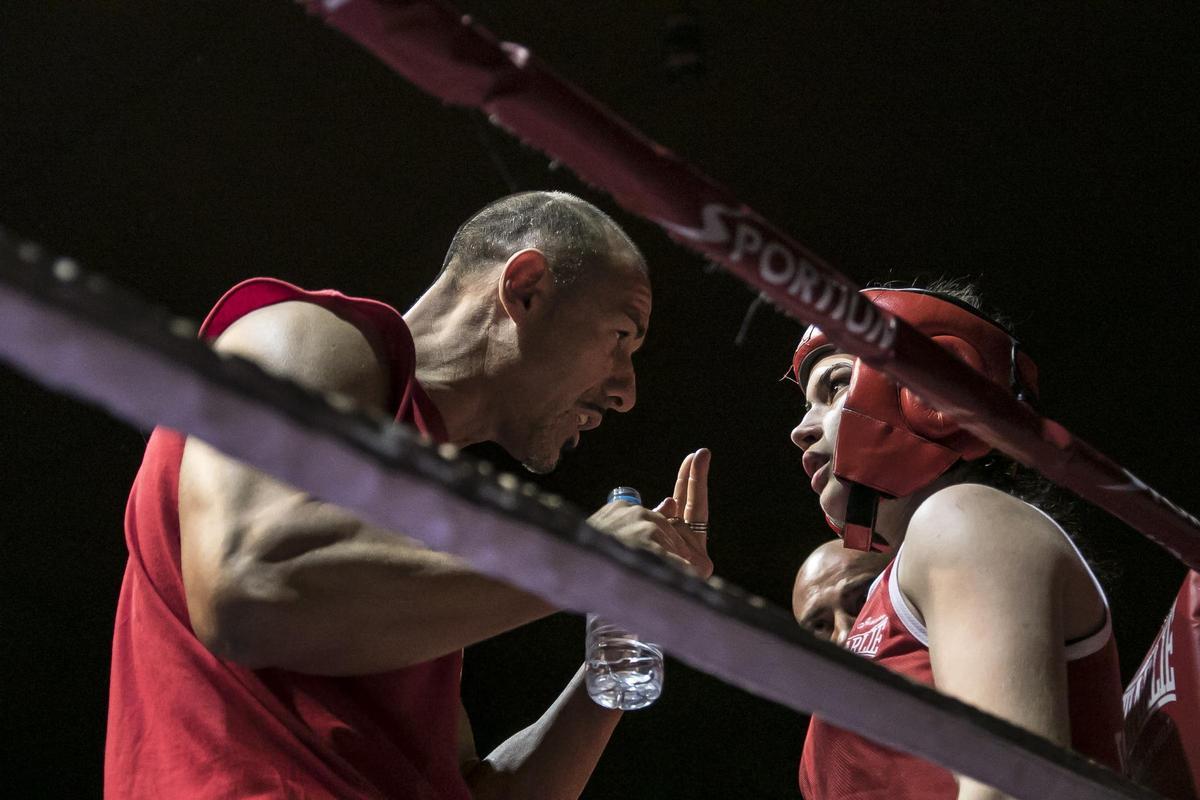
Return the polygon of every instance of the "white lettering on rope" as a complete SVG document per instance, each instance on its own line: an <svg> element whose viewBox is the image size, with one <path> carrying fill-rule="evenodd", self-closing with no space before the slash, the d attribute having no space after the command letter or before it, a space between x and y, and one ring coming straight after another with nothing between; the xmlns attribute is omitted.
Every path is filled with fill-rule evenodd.
<svg viewBox="0 0 1200 800"><path fill-rule="evenodd" d="M747 218L745 211L718 203L708 203L700 211L701 227L692 227L660 219L654 220L676 236L699 245L727 245L729 262L755 264L759 276L768 286L785 287L786 294L834 320L843 323L847 332L867 343L885 350L893 344L895 333L894 321L880 313L877 308L850 287L821 272L818 268L756 220Z"/></svg>

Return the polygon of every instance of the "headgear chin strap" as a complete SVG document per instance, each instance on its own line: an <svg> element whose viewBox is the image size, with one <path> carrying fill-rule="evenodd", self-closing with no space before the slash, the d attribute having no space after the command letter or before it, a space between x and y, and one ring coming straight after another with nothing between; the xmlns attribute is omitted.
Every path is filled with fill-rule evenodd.
<svg viewBox="0 0 1200 800"><path fill-rule="evenodd" d="M879 498L905 497L927 487L959 461L977 460L993 448L961 428L943 413L860 360L856 360L842 413L831 473L849 489L844 525L828 520L849 548L866 551L884 542L874 531ZM862 291L873 303L901 319L998 384L1010 389L1020 399L1033 401L1037 392L1037 368L1032 360L1007 331L969 305L953 297L917 289L870 289ZM820 330L811 326L805 333L793 357L793 372L802 389L807 386L809 375L816 362L836 349Z"/></svg>

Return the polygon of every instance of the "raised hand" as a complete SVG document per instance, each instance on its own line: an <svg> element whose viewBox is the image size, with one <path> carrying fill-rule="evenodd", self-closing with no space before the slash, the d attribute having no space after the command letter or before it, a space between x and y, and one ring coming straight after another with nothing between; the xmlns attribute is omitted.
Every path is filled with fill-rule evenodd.
<svg viewBox="0 0 1200 800"><path fill-rule="evenodd" d="M712 453L704 447L683 458L677 477L672 498L663 501L660 505L673 504L674 512L666 514L681 542L681 546L674 551L688 562L694 570L705 578L713 573L713 565L707 551L709 510L708 499L708 473Z"/></svg>
<svg viewBox="0 0 1200 800"><path fill-rule="evenodd" d="M617 502L606 505L589 517L589 524L619 539L629 546L645 548L658 553L705 579L712 574L713 566L707 552L707 532L688 525L707 524L708 514L707 482L710 451L702 449L685 457L679 471L673 496L666 498L654 509Z"/></svg>

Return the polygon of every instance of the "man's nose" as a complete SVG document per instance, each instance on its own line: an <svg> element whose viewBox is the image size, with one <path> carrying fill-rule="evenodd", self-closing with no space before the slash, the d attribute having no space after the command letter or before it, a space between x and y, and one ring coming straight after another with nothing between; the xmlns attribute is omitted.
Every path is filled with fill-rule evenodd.
<svg viewBox="0 0 1200 800"><path fill-rule="evenodd" d="M634 368L631 360L625 360L615 370L609 382L607 393L610 407L614 410L623 413L632 410L636 402L636 377Z"/></svg>
<svg viewBox="0 0 1200 800"><path fill-rule="evenodd" d="M835 611L834 628L832 641L839 646L844 646L850 635L856 620L856 616L853 616L844 611L839 610Z"/></svg>

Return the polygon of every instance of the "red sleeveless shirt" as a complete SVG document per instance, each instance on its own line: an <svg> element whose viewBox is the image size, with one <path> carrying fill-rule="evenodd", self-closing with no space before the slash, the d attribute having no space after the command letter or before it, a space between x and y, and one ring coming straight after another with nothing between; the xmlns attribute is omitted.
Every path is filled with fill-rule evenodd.
<svg viewBox="0 0 1200 800"><path fill-rule="evenodd" d="M347 677L310 676L277 669L250 670L215 657L196 638L190 625L181 573L177 495L184 436L161 427L152 433L126 509L125 530L129 556L116 615L105 765L106 798L400 798L416 800L470 800L456 760L461 651L403 669L375 675ZM442 442L447 437L439 413L416 380L413 341L400 314L388 305L331 291L308 292L281 281L259 278L240 283L220 300L201 327L201 337L211 341L243 315L274 303L298 300L319 304L377 332L388 351L397 419Z"/></svg>
<svg viewBox="0 0 1200 800"><path fill-rule="evenodd" d="M876 743L813 716L807 734L800 766L800 790L807 800L955 800L958 785L950 771L911 755ZM1118 740L1122 725L1121 688L1117 650L1111 627L1111 617L1108 613L1103 628L1087 638L1065 645L1072 745L1075 750L1115 770L1119 769ZM848 649L912 679L934 686L926 629L901 591L895 572L903 547L873 584L846 645Z"/></svg>

